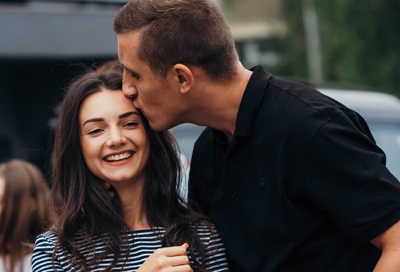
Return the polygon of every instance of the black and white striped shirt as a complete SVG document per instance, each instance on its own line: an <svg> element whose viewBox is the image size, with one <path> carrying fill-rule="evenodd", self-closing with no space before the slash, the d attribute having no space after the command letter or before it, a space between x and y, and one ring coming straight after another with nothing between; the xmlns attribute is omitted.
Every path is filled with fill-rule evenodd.
<svg viewBox="0 0 400 272"><path fill-rule="evenodd" d="M162 247L160 238L165 232L165 228L153 228L155 229L136 230L127 232L127 237L130 250L129 254L127 258L119 261L112 271L136 271L151 254L157 249ZM209 229L205 227L199 227L197 230L200 238L212 254L206 257L206 266L209 271L217 272L218 271L229 271L225 252L225 248L218 233L211 233ZM37 272L54 271L53 264L53 252L55 248L57 238L51 232L47 232L37 237L32 258L32 271ZM68 253L63 250L58 249L55 255L54 264L58 271L78 271L78 269L70 265ZM105 248L105 243L101 236L93 238L94 244L85 247L81 249L81 253L88 252L92 252L94 248L96 252L104 252ZM91 268L91 271L101 271L112 263L114 257L110 254L97 265ZM78 234L74 240L78 243L83 242L83 237ZM188 252L188 258L193 266L193 257Z"/></svg>

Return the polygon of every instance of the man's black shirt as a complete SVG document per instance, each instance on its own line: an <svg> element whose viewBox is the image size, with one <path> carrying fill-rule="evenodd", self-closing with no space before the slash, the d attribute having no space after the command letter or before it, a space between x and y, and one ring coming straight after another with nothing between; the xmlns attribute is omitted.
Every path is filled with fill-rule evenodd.
<svg viewBox="0 0 400 272"><path fill-rule="evenodd" d="M400 185L384 165L385 157L381 149L377 147L364 119L355 112L312 88L297 82L275 78L259 66L256 67L245 91L239 110L233 139L229 141L222 132L207 128L196 142L192 158L189 185L189 202L198 210L211 217L221 234L234 271L372 271L380 255L380 251L369 242L400 219Z"/></svg>

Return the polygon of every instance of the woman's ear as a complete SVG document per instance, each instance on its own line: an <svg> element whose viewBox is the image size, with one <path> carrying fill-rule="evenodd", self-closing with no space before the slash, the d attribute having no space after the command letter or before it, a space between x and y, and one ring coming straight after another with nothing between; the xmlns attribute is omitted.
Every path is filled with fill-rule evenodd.
<svg viewBox="0 0 400 272"><path fill-rule="evenodd" d="M180 92L183 94L188 92L193 88L194 82L194 76L192 70L187 66L183 64L177 64L173 65L172 72L177 83L179 84L180 88Z"/></svg>

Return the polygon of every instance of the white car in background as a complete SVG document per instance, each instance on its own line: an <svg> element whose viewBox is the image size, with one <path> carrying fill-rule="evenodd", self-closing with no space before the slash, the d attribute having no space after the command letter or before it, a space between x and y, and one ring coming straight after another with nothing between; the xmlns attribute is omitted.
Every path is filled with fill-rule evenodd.
<svg viewBox="0 0 400 272"><path fill-rule="evenodd" d="M378 146L385 152L387 159L386 163L388 168L397 179L400 180L400 100L394 96L383 93L367 91L350 90L328 89L320 89L318 90L359 113L367 122ZM192 154L194 143L205 127L188 124L183 124L171 129L172 133L176 137L181 153L185 178L182 190L184 196L186 197L188 172L190 168L190 161Z"/></svg>
<svg viewBox="0 0 400 272"><path fill-rule="evenodd" d="M175 127L170 130L174 136L179 146L182 165L182 170L183 178L180 190L183 197L187 200L188 180L189 173L190 167L190 161L194 145L195 142L201 133L206 127L197 126L192 124L185 123L187 124L182 124Z"/></svg>
<svg viewBox="0 0 400 272"><path fill-rule="evenodd" d="M320 89L320 91L359 113L365 119L368 124L377 144L385 153L387 158L386 163L387 167L396 178L400 181L400 100L396 97L392 95L378 92L351 90L325 89Z"/></svg>

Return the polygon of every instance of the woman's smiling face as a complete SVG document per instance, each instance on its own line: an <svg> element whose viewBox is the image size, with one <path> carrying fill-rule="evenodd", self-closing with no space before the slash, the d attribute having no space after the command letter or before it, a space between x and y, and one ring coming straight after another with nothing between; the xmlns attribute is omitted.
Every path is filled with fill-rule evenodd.
<svg viewBox="0 0 400 272"><path fill-rule="evenodd" d="M131 100L126 98L121 91L115 90L102 89L100 92L93 93L82 102L79 113L80 137L80 142L84 159L91 172L96 176L117 188L120 183L135 181L140 181L144 182L145 174L145 167L147 163L149 155L149 144L147 134L140 115L136 108L133 105Z"/></svg>

